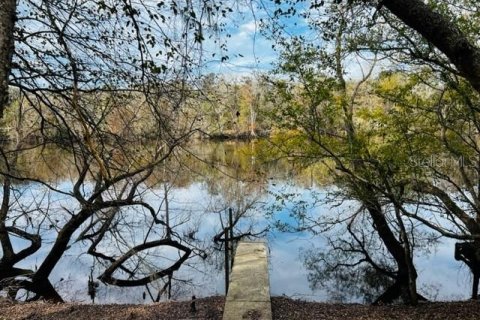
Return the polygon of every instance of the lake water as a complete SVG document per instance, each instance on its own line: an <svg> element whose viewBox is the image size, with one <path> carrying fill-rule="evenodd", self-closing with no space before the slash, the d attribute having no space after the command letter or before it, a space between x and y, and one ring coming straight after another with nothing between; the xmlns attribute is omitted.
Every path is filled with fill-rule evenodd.
<svg viewBox="0 0 480 320"><path fill-rule="evenodd" d="M256 233L268 228L259 238L267 241L270 252L270 272L271 294L318 301L328 301L332 299L325 290L311 290L307 276L308 272L304 265L303 254L306 250L325 251L326 241L324 234L314 235L309 232L282 232L272 226L276 223L294 223L291 213L293 205L287 200L280 205L279 194L294 194L305 203L310 216L337 214L340 210L351 210L347 206L333 207L329 204L308 205L318 199L311 194L327 194L329 189L312 176L301 172L290 163L263 163L252 154L253 145L240 143L210 144L205 143L194 148L197 157L205 160L205 165L175 165L170 174L170 181L144 186L145 199L160 212L164 212L168 203L170 221L176 233L190 238L191 242L199 250L174 275L172 290L172 299L188 299L193 295L200 297L224 294L223 261L223 252L214 248L213 237L222 230L222 223L229 208L243 214L236 227L236 234L249 231ZM442 240L430 254L421 253L415 260L419 275L419 290L426 289L426 295L437 300L467 299L469 295L471 285L468 271L464 265L453 258L454 241ZM70 248L55 269L50 279L63 297L68 300L88 303L87 283L90 275L98 276L105 267L83 252L88 248L88 243L72 242ZM151 301L145 288L121 288L100 283L97 291L96 303L142 303ZM21 186L23 198L39 200L39 195L48 193L48 197L41 197L52 214L50 218L62 221L62 213L54 214L55 210L71 206L69 200L62 195L47 192L43 186L29 184ZM159 248L148 252L146 267L152 270L170 265L179 256L176 250ZM121 234L122 241L135 243L144 236L146 227L133 211L123 217L122 223L129 227L129 232ZM44 243L39 251L16 266L32 268L39 265L54 240L56 233L48 229L43 232ZM72 184L63 177L58 180L58 188L68 190ZM98 247L107 252L114 246L113 238ZM149 286L154 297L163 284L159 281ZM16 237L14 244L19 249L26 243ZM358 297L348 301L362 302ZM203 259L200 253L207 253L207 258Z"/></svg>

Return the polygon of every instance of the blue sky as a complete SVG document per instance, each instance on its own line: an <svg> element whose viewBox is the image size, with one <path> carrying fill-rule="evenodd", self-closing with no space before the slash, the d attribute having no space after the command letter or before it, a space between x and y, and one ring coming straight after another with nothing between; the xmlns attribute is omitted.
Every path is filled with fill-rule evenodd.
<svg viewBox="0 0 480 320"><path fill-rule="evenodd" d="M226 41L228 60L224 62L219 61L222 53L218 43L214 43L214 39L209 39L204 43L205 57L207 61L206 68L207 72L217 73L226 75L237 76L249 75L255 72L267 71L271 69L272 63L277 59L277 54L272 48L273 42L267 39L260 31L260 17L253 14L249 8L246 8L245 12L238 13L227 21L226 31L219 35L220 41ZM212 53L216 56L210 59Z"/></svg>
<svg viewBox="0 0 480 320"><path fill-rule="evenodd" d="M272 47L276 43L272 40L267 38L261 30L261 19L268 20L271 13L278 7L267 0L264 7L260 8L244 7L228 18L226 30L216 38L207 39L203 45L205 62L203 73L211 72L224 75L228 78L238 78L244 76L251 76L257 73L264 73L271 70L279 55ZM307 20L297 13L294 17L280 19L286 35L297 36L302 35L308 38L313 37L318 39L318 34L309 29ZM347 79L361 79L363 74L367 74L371 64L368 60L357 57L351 56L344 61ZM226 41L228 60L224 62L219 61L222 53L218 44L213 41ZM375 74L387 65L383 62L377 64ZM298 12L305 10L305 3L301 3ZM367 56L364 53L364 58L372 58ZM216 57L211 57L214 52Z"/></svg>
<svg viewBox="0 0 480 320"><path fill-rule="evenodd" d="M220 51L218 45L213 43L213 39L207 40L204 44L204 48L206 53L206 57L213 52L217 53L215 59L207 63L207 72L211 72L234 76L239 76L250 75L253 73L271 71L273 63L278 59L278 53L272 48L274 42L266 37L261 31L261 20L268 21L271 16L273 11L279 7L272 2L274 1L266 0L264 1L253 1L237 2L237 6L233 9L234 13L226 18L224 22L226 23L225 31L219 35L221 41L225 41L228 49L229 60L222 63L218 58ZM306 32L307 28L306 21L297 15L291 19L282 18L281 22L289 33L297 35ZM302 2L299 6L306 6Z"/></svg>

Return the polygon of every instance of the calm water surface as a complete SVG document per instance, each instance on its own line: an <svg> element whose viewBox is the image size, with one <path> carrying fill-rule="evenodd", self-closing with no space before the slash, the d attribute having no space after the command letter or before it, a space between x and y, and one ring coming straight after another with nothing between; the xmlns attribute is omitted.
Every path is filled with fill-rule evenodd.
<svg viewBox="0 0 480 320"><path fill-rule="evenodd" d="M169 214L177 232L192 236L197 246L209 253L205 260L197 256L192 258L174 274L172 297L176 299L189 299L192 294L198 297L224 294L223 252L213 250L213 236L222 230L221 223L229 207L244 213L235 232L250 230L256 232L271 227L261 238L267 241L270 251L270 272L271 294L326 302L331 299L324 290L311 290L301 253L310 249L321 251L325 249L326 240L323 236L302 232L293 233L281 232L270 226L276 221L291 222L290 211L293 205L287 202L273 211L271 205L276 201L275 195L283 192L299 194L306 203L313 202L312 191L323 195L328 191L309 175L301 175L292 165L276 163L264 164L250 153L256 145L238 143L220 144L205 144L194 147L194 152L209 164L190 170L185 170L190 165L172 170L170 181L145 187L149 192L147 196L152 206L164 211L167 198ZM454 241L443 240L432 253L414 257L419 273L419 288L427 288L427 294L439 300L466 299L470 290L469 274L464 266L453 259ZM104 268L90 256L83 254L88 246L79 242L73 244L51 275L52 282L64 298L72 301L91 302L87 292L87 283L90 275L98 276ZM145 288L120 288L100 283L95 301L101 303L142 303L151 301ZM46 233L42 236L46 241L39 252L17 266L32 268L40 264L54 239L55 233ZM175 250L160 249L152 253L156 267L167 266L178 256ZM311 215L333 214L342 207L333 209L330 205L325 204L309 208ZM59 195L52 195L48 198L58 207L69 206L68 200ZM46 190L34 185L23 185L33 199ZM133 216L124 221L137 226L136 234L142 233L142 224ZM70 181L63 178L58 181L59 188L68 190ZM158 283L149 286L154 297L162 284ZM22 240L16 238L15 245L19 248L25 244ZM134 234L129 236L133 243L136 238ZM108 252L109 243L102 248Z"/></svg>

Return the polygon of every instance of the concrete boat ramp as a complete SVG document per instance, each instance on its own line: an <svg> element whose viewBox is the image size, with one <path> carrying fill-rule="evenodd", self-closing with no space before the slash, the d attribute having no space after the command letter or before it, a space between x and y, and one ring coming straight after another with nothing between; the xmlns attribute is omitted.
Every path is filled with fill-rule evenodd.
<svg viewBox="0 0 480 320"><path fill-rule="evenodd" d="M223 320L243 320L247 319L270 320L272 319L268 270L268 254L266 242L254 242L240 241L237 247L233 266L230 278L230 282L223 315Z"/></svg>

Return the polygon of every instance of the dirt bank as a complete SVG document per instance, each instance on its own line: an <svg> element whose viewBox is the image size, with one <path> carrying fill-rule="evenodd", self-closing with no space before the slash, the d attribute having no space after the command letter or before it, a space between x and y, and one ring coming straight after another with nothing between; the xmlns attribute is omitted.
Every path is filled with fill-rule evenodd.
<svg viewBox="0 0 480 320"><path fill-rule="evenodd" d="M190 311L190 302L168 302L145 305L94 305L65 303L67 304L52 304L40 302L30 303L12 303L4 300L0 300L0 320L40 319L49 320L53 319L70 320L90 320L94 319L115 320L131 319L144 320L160 319L164 320L197 319L222 319L224 297L210 297L196 300L196 313ZM400 319L405 320L410 319L414 320L423 319L480 319L480 302L467 301L463 302L444 302L426 303L413 307L399 305L374 307L366 305L352 304L338 304L307 302L281 297L273 297L272 302L273 319L303 320L334 319L348 320L353 319Z"/></svg>

